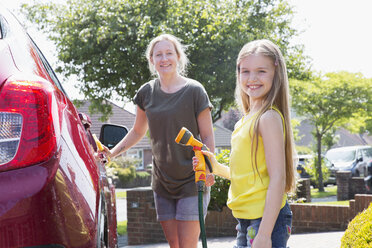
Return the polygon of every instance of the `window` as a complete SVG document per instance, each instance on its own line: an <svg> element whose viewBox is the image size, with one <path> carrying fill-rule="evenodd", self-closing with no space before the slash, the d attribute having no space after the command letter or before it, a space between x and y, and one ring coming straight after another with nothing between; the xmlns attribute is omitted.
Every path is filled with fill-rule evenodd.
<svg viewBox="0 0 372 248"><path fill-rule="evenodd" d="M127 156L132 158L139 159L140 161L136 166L136 168L141 170L144 169L143 152L143 150L141 149L131 149L127 151Z"/></svg>
<svg viewBox="0 0 372 248"><path fill-rule="evenodd" d="M372 148L365 148L367 149L362 149L363 157L366 158L372 158Z"/></svg>
<svg viewBox="0 0 372 248"><path fill-rule="evenodd" d="M6 21L2 15L0 15L0 39L4 39L2 38L6 37L8 26L6 25L8 25Z"/></svg>

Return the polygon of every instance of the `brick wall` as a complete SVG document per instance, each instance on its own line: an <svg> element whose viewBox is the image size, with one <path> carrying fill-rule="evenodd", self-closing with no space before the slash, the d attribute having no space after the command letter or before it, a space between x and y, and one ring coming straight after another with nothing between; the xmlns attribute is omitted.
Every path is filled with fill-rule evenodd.
<svg viewBox="0 0 372 248"><path fill-rule="evenodd" d="M332 231L342 231L346 229L349 221L354 218L356 214L367 208L372 201L372 195L362 195L356 194L354 200L350 200L350 206L336 206L324 205L302 204L291 204L291 208L293 213L293 233ZM153 201L153 193L149 187L144 189L133 189L127 191L127 205L128 227L128 245L135 245L164 242L166 241L160 224L156 219L156 213ZM228 208L224 208L222 212L214 211L208 211L205 223L206 233L207 237L236 236L235 226L237 222Z"/></svg>
<svg viewBox="0 0 372 248"><path fill-rule="evenodd" d="M311 192L310 183L310 179L306 178L300 178L297 182L296 194L298 199L302 198L305 199L305 202L311 202Z"/></svg>
<svg viewBox="0 0 372 248"><path fill-rule="evenodd" d="M366 194L367 192L365 185L364 179L360 177L352 177L351 172L347 171L336 172L337 190L337 200L339 201L353 199L356 194Z"/></svg>

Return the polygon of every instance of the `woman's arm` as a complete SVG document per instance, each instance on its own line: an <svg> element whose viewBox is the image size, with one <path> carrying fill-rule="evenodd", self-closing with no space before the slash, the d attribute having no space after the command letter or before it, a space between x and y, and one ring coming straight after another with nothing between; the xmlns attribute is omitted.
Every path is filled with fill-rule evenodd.
<svg viewBox="0 0 372 248"><path fill-rule="evenodd" d="M145 113L142 109L137 106L137 111L134 125L133 127L123 139L113 148L109 151L109 157L113 158L126 151L131 147L133 146L143 138L148 128L148 123L147 118Z"/></svg>
<svg viewBox="0 0 372 248"><path fill-rule="evenodd" d="M209 148L212 153L214 153L215 148L215 144L213 128L211 113L210 108L206 108L201 112L200 113L197 118L198 126L202 143L203 143Z"/></svg>
<svg viewBox="0 0 372 248"><path fill-rule="evenodd" d="M263 140L263 142L268 173L270 180L266 197L264 212L260 226L252 247L271 247L271 235L280 210L285 190L286 179L285 166L285 149L282 120L279 114L273 110L269 110L262 115L259 121L259 132Z"/></svg>

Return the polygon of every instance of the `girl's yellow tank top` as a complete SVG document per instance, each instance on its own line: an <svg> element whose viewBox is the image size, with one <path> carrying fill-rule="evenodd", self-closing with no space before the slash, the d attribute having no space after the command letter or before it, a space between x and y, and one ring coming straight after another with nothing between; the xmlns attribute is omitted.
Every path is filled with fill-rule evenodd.
<svg viewBox="0 0 372 248"><path fill-rule="evenodd" d="M253 172L252 164L254 160L255 147L252 147L251 141L253 136L253 126L256 115L251 116L253 117L247 118L244 117L236 123L235 128L232 134L231 142L230 169L231 182L228 195L227 205L232 211L234 218L251 219L256 219L262 217L264 209L267 191L269 184L269 177L266 164L263 142L261 135L258 138L257 161L257 166L260 176L254 170ZM279 113L283 121L283 128L285 131L284 124L284 119L281 113L275 106L271 108ZM285 193L284 195L281 208L284 207L287 198ZM253 158L251 155L251 151L253 148ZM255 146L255 142L253 142L253 146Z"/></svg>

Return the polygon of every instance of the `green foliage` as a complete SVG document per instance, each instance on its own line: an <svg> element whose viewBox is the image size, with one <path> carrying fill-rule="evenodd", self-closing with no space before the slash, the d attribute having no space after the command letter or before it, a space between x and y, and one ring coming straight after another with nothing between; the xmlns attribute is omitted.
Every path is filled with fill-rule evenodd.
<svg viewBox="0 0 372 248"><path fill-rule="evenodd" d="M312 153L312 149L306 146L296 146L296 150L297 154L308 154Z"/></svg>
<svg viewBox="0 0 372 248"><path fill-rule="evenodd" d="M343 236L341 240L341 248L350 248L354 247L363 248L371 248L372 246L372 204L368 208L361 213L360 213L349 223L348 227Z"/></svg>
<svg viewBox="0 0 372 248"><path fill-rule="evenodd" d="M319 173L317 169L318 162L318 158L316 156L314 159L306 160L304 168L306 171L310 176L311 184L315 186L313 187L319 187ZM325 163L324 159L322 159L321 164L322 178L323 176L323 182L326 182L328 179L330 175L330 172L328 168Z"/></svg>
<svg viewBox="0 0 372 248"><path fill-rule="evenodd" d="M371 118L367 111L371 109L372 89L372 79L366 79L360 74L356 74L343 72L337 73L328 73L322 76L305 81L293 80L290 81L290 87L292 99L292 108L299 114L310 122L314 126L313 135L316 142L316 152L319 157L323 150L322 144L330 145L335 140L329 138L337 127L344 127L354 132L358 132L367 126L367 120ZM323 185L323 177L320 163L318 163L316 169L319 176L318 185L320 185L320 191L324 190Z"/></svg>
<svg viewBox="0 0 372 248"><path fill-rule="evenodd" d="M127 232L127 221L120 221L122 222L118 222L117 225L117 232L119 236L122 236L126 234Z"/></svg>
<svg viewBox="0 0 372 248"><path fill-rule="evenodd" d="M227 205L226 204L228 195L228 191L230 186L230 180L217 176L215 176L215 183L211 188L211 198L208 209L213 210L222 211L222 208ZM230 150L222 150L219 154L215 155L218 162L225 165L229 165Z"/></svg>
<svg viewBox="0 0 372 248"><path fill-rule="evenodd" d="M132 167L130 166L136 167L141 163L141 159L125 156L120 156L116 158L115 158L113 162L111 163L115 163L117 167L123 168ZM111 166L110 164L109 166Z"/></svg>
<svg viewBox="0 0 372 248"><path fill-rule="evenodd" d="M66 76L77 75L81 92L92 101L91 110L101 112L107 117L111 112L111 106L103 103L104 99L113 99L122 100L131 99L140 86L151 78L144 52L150 40L161 33L171 33L183 40L183 43L188 45L188 56L191 62L189 69L189 76L201 82L205 87L214 106L213 120L219 119L223 109L228 110L234 103L235 73L236 57L243 44L255 39L267 38L278 44L286 58L289 77L304 80L311 78L309 67L309 59L303 55L303 46L290 46L290 40L299 33L291 25L293 14L291 7L286 0L233 0L229 1L219 0L67 0L66 5L47 3L24 4L22 10L30 21L49 36L56 43L58 58L64 63L57 69Z"/></svg>
<svg viewBox="0 0 372 248"><path fill-rule="evenodd" d="M301 137L299 134L299 129L298 131L297 127L300 126L300 122L299 120L294 118L295 119L291 119L291 123L293 135L294 141L300 141L302 139L303 135Z"/></svg>
<svg viewBox="0 0 372 248"><path fill-rule="evenodd" d="M146 178L150 176L150 174L148 172L144 171L138 171L137 173L137 177L140 178Z"/></svg>
<svg viewBox="0 0 372 248"><path fill-rule="evenodd" d="M118 177L121 182L129 182L135 179L137 175L136 172L136 168L133 166L129 166L131 167L124 168L120 168L116 169L116 172Z"/></svg>
<svg viewBox="0 0 372 248"><path fill-rule="evenodd" d="M146 177L150 175L146 172L137 172L136 170L136 166L140 161L141 160L129 157L119 157L109 163L106 167L106 172L108 176L114 179L118 179L122 182L129 182L133 180L138 176L141 177Z"/></svg>
<svg viewBox="0 0 372 248"><path fill-rule="evenodd" d="M121 192L116 191L116 197L117 199L122 198L126 198L127 196L127 192L125 191L119 191Z"/></svg>

